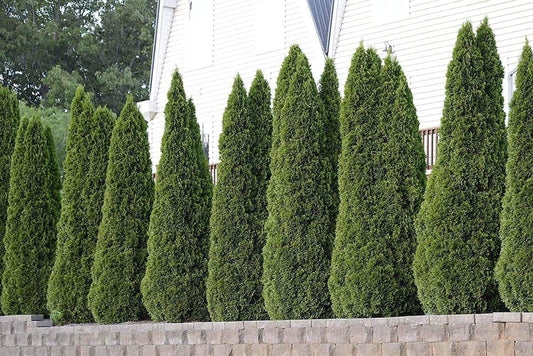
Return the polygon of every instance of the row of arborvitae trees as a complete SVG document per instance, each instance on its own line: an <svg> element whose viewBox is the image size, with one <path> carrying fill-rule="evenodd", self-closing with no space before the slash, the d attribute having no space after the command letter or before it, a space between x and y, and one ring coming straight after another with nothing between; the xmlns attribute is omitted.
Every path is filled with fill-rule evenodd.
<svg viewBox="0 0 533 356"><path fill-rule="evenodd" d="M72 118L69 128L65 166L65 182L60 196L61 185L51 130L37 118L23 118L18 126L19 116L17 98L4 88L0 90L0 121L2 125L2 168L10 161L11 169L2 169L2 202L4 203L5 191L9 190L7 218L2 215L6 228L2 246L4 246L1 299L2 311L6 314L50 314L56 323L61 324L74 322L135 320L146 315L140 293L140 282L145 268L147 231L153 196L153 185L146 123L130 96L118 120L111 111L100 107L95 111L88 96L80 86L71 105ZM18 128L15 143L13 139L17 124ZM10 177L4 177L7 171Z"/></svg>
<svg viewBox="0 0 533 356"><path fill-rule="evenodd" d="M266 312L271 319L320 318L334 314L339 317L364 317L432 313L475 313L503 310L503 301L510 310L532 311L532 240L529 231L531 177L528 111L533 90L533 61L530 46L526 45L517 76L517 90L511 103L507 192L500 224L501 201L503 196L507 147L502 91L503 68L498 56L494 35L485 18L475 34L470 23L466 23L459 32L452 60L449 65L438 159L426 191L424 151L418 131L418 122L407 80L396 60L388 56L383 63L374 50L359 47L353 57L340 110L340 137L337 116L340 101L332 61L327 61L318 93L307 60L298 47L292 47L281 68L274 100L270 171L267 193L267 214L264 232L248 221L264 215L254 215L255 179L250 153L254 145L261 148L264 141L254 142L248 131L254 122L246 108L246 94L241 79L237 77L226 109L220 145L221 162L212 215L208 286L209 311L213 320L255 319L261 317L260 289ZM262 254L256 244L262 233L266 234ZM256 269L262 257L263 269Z"/></svg>
<svg viewBox="0 0 533 356"><path fill-rule="evenodd" d="M62 197L62 210L58 225L57 247L54 266L48 284L47 307L53 320L58 324L88 322L94 320L105 323L139 319L146 316L140 293L140 282L145 269L148 224L154 193L146 123L130 95L120 115L115 121L114 114L104 107L94 110L88 95L81 86L77 91L71 107L72 116L68 134L65 164L65 179Z"/></svg>
<svg viewBox="0 0 533 356"><path fill-rule="evenodd" d="M37 119L23 119L19 126L16 99L8 91L0 91L0 113L7 137L2 143L11 166L9 184L3 175L0 193L9 187L1 302L4 313L50 313L56 324L95 321L107 323L147 318L158 321L283 319L387 316L424 313L486 312L503 309L499 296L510 310L533 311L532 293L531 182L532 123L530 108L533 98L533 55L528 43L524 48L510 111L506 193L500 222L507 146L501 90L503 71L492 32L485 19L475 35L469 22L461 28L448 72L438 159L423 197L426 182L424 156L413 99L401 67L390 55L382 62L375 50L359 46L352 59L342 104L333 61L328 59L317 89L307 59L298 46L292 46L278 77L272 112L268 83L258 71L248 94L239 75L235 79L223 118L223 130L219 143L221 161L214 194L192 101L187 99L179 72L174 74L165 111L166 121L154 194L145 121L130 97L117 121L107 109L94 110L88 96L80 87L72 104L72 118L68 136L61 216L59 210L59 180L50 131ZM13 147L13 133L18 124L18 133Z"/></svg>
<svg viewBox="0 0 533 356"><path fill-rule="evenodd" d="M333 61L328 59L317 89L306 57L296 45L292 47L280 70L273 106L271 146L269 135L270 108L264 103L264 110L250 111L249 106L262 79L256 78L247 97L241 78L237 76L224 114L223 131L219 145L221 159L211 218L211 239L207 291L210 315L213 320L259 319L267 315L272 319L323 318L336 314L341 317L408 314L420 312L411 267L415 246L414 222L425 186L425 165L423 148L418 131L418 121L407 81L398 63L389 56L381 66L381 60L374 50L365 50L361 44L355 53L345 89L345 97L342 105ZM270 169L265 171L270 152Z"/></svg>

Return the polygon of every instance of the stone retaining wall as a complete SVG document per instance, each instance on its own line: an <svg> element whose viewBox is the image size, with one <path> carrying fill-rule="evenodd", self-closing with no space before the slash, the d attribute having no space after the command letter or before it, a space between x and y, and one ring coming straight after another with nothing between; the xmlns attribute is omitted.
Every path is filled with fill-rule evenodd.
<svg viewBox="0 0 533 356"><path fill-rule="evenodd" d="M40 316L0 316L0 355L26 355L119 356L210 355L344 355L388 356L393 355L484 355L533 355L533 313L495 313L491 314L468 315L416 316L385 318L232 322L185 323L181 324L140 322L109 325L85 324L80 325L52 326Z"/></svg>

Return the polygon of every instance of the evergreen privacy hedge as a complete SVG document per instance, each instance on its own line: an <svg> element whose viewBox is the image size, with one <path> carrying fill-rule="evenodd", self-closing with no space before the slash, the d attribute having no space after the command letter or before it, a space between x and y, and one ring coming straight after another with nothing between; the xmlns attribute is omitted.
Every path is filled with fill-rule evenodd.
<svg viewBox="0 0 533 356"><path fill-rule="evenodd" d="M154 192L154 183L151 176L151 165L146 123L130 95L114 127L109 147L109 159L105 184L104 203L102 209L102 219L99 229L93 264L91 271L92 281L87 299L89 308L97 322L106 323L114 323L138 320L147 314L142 302L140 284L145 269L147 233Z"/></svg>
<svg viewBox="0 0 533 356"><path fill-rule="evenodd" d="M452 59L448 67L445 99L441 129L439 133L439 155L430 177L416 225L418 243L414 264L415 281L418 288L418 295L426 313L479 313L497 310L501 307L494 276L494 269L499 250L499 217L504 186L506 141L501 92L503 69L497 54L494 36L485 19L479 28L475 37L470 23L465 23L459 31Z"/></svg>
<svg viewBox="0 0 533 356"><path fill-rule="evenodd" d="M165 129L161 146L161 157L158 168L153 208L150 218L146 272L141 285L143 301L153 321L177 322L208 319L206 292L206 283L209 234L209 219L211 206L212 184L207 161L203 153L199 127L196 120L193 102L186 99L181 77L176 70L173 76L165 110Z"/></svg>
<svg viewBox="0 0 533 356"><path fill-rule="evenodd" d="M1 298L2 309L5 314L35 314L46 313L46 287L53 262L56 234L56 225L60 209L59 193L60 189L60 177L51 133L47 128L46 132L39 118L35 117L31 119L25 118L19 128L12 159L9 198L9 204L4 242L5 246L4 267L2 278L3 288Z"/></svg>
<svg viewBox="0 0 533 356"><path fill-rule="evenodd" d="M105 187L104 182L107 166L108 148L114 120L109 112L103 109L99 109L96 116L88 95L80 85L71 105L71 119L68 131L66 147L66 156L64 164L65 177L62 195L62 209L58 228L57 247L54 265L48 286L48 309L53 320L57 324L90 322L94 319L87 305L87 297L91 283L91 269L101 216L101 209Z"/></svg>
<svg viewBox="0 0 533 356"><path fill-rule="evenodd" d="M3 265L4 245L3 240L5 233L5 229L7 217L9 187L11 158L15 143L15 139L20 119L19 114L18 102L15 94L6 88L0 86L0 277L3 272ZM0 294L2 289L1 278L0 279Z"/></svg>
<svg viewBox="0 0 533 356"><path fill-rule="evenodd" d="M266 188L270 174L269 157L271 141L272 117L270 106L270 92L268 83L258 70L247 97L242 78L238 75L235 79L223 117L223 131L219 139L220 163L218 167L218 179L214 191L212 213L210 223L211 230L209 256L207 288L207 297L210 315L213 321L245 320L259 320L267 318L262 297L261 273L262 269L262 251L265 239L263 227L267 216L266 203Z"/></svg>
<svg viewBox="0 0 533 356"><path fill-rule="evenodd" d="M279 119L274 118L273 141L279 144L273 146L271 156L271 177L267 192L268 210L269 214L265 226L267 238L263 253L264 262L263 277L265 306L271 319L290 319L323 318L330 315L330 303L327 288L333 234L327 201L332 192L328 173L329 163L327 158L321 155L324 150L324 124L320 100L306 56L299 54L296 66Z"/></svg>
<svg viewBox="0 0 533 356"><path fill-rule="evenodd" d="M531 218L533 206L533 179L531 178L533 170L533 140L533 116L530 109L533 104L533 55L530 45L525 43L516 75L516 89L511 100L508 126L509 136L506 188L501 217L501 227L500 234L502 243L500 257L496 266L496 277L499 284L500 294L505 304L511 311L533 312L533 243L533 222Z"/></svg>

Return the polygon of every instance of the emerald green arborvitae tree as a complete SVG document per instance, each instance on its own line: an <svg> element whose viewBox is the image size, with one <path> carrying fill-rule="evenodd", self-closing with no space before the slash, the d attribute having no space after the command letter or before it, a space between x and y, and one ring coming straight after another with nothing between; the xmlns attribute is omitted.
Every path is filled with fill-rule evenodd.
<svg viewBox="0 0 533 356"><path fill-rule="evenodd" d="M325 132L319 95L306 57L300 53L279 120L275 123L280 126L272 130L279 136L274 139L280 144L272 151L271 176L267 192L268 210L269 214L265 227L267 234L266 244L263 251L264 265L263 276L265 307L271 319L323 318L330 315L331 309L327 286L333 237L327 199L331 196L330 165L328 158L323 156Z"/></svg>
<svg viewBox="0 0 533 356"><path fill-rule="evenodd" d="M328 283L331 295L333 311L338 317L371 316L379 315L382 307L386 284L392 283L394 270L390 262L392 258L391 251L380 244L386 238L379 221L384 217L378 210L380 203L376 185L382 173L380 150L383 144L383 136L380 129L379 116L380 104L379 100L381 61L374 49L365 50L361 43L353 56L345 88L340 117L342 144L341 154L339 160L339 185L340 203L336 229L335 245L332 258L331 275Z"/></svg>
<svg viewBox="0 0 533 356"><path fill-rule="evenodd" d="M55 228L60 209L59 193L60 189L60 177L51 132L43 130L42 122L37 116L29 120L25 118L18 131L12 162L8 214L4 241L5 245L5 268L2 275L3 287L1 298L2 309L5 314L33 314L46 313L46 288L53 262L55 248L56 232Z"/></svg>
<svg viewBox="0 0 533 356"><path fill-rule="evenodd" d="M6 88L0 86L0 276L2 275L3 267L3 261L4 249L3 238L5 234L5 228L7 216L9 186L10 174L11 156L13 152L17 130L20 121L18 103L16 95ZM2 289L0 280L0 294Z"/></svg>
<svg viewBox="0 0 533 356"><path fill-rule="evenodd" d="M144 304L153 320L177 322L208 319L206 292L207 263L209 239L209 219L211 206L212 186L207 160L203 153L199 127L196 120L193 102L187 101L181 77L177 70L173 76L165 111L166 123L161 148L161 156L158 167L154 204L150 220L148 243L148 257L145 275L141 285Z"/></svg>
<svg viewBox="0 0 533 356"><path fill-rule="evenodd" d="M65 176L62 194L62 209L58 227L57 246L55 260L48 286L47 306L53 321L58 324L88 322L93 320L87 305L87 295L91 281L90 271L97 236L93 226L89 227L91 220L87 213L92 207L85 198L89 193L96 199L102 199L103 193L103 187L98 187L91 192L86 191L86 185L89 179L93 179L89 168L91 164L90 160L93 143L92 131L94 127L94 110L89 98L81 85L77 90L71 106L71 119L68 131L66 149L66 156L64 164ZM90 230L94 232L90 235L86 232ZM98 144L106 145L103 141Z"/></svg>
<svg viewBox="0 0 533 356"><path fill-rule="evenodd" d="M319 83L319 94L320 100L323 105L323 113L324 135L325 139L324 144L323 157L330 161L328 171L332 194L326 198L329 206L331 227L334 233L339 204L338 183L338 162L341 146L340 128L339 117L341 101L337 76L333 59L326 59L324 70Z"/></svg>
<svg viewBox="0 0 533 356"><path fill-rule="evenodd" d="M508 126L509 138L506 185L506 190L503 205L500 234L502 243L500 257L496 266L496 277L499 284L500 294L505 304L511 311L520 312L533 312L533 247L533 221L531 217L533 213L533 139L533 114L531 110L533 103L533 55L530 45L526 41L516 75L516 89L511 100Z"/></svg>
<svg viewBox="0 0 533 356"><path fill-rule="evenodd" d="M142 302L140 284L145 269L147 234L154 193L154 184L151 174L151 165L146 123L130 95L114 127L109 147L109 159L105 184L105 191L101 222L98 232L98 238L91 271L92 281L87 299L89 308L97 322L106 323L114 323L138 320L147 314Z"/></svg>
<svg viewBox="0 0 533 356"><path fill-rule="evenodd" d="M386 237L378 242L384 250L388 250L391 256L387 263L394 269L390 282L384 285L380 295L374 295L368 305L372 305L373 301L380 300L375 305L375 313L382 316L409 315L421 313L421 306L417 298L417 293L412 268L416 244L415 227L414 222L422 201L426 182L426 169L424 148L419 132L419 124L411 93L405 76L398 62L389 56L385 60L381 73L380 106L379 122L384 141L380 151L382 174L376 187L379 198L376 213L381 215L380 230L384 233L377 236Z"/></svg>
<svg viewBox="0 0 533 356"><path fill-rule="evenodd" d="M220 163L218 167L218 177L213 198L207 286L207 296L210 315L213 321L246 320L267 319L262 296L262 250L265 242L264 225L267 216L266 203L266 189L270 173L269 164L270 156L272 117L270 106L270 90L267 82L259 70L250 89L248 99L241 77L236 76L223 118L223 131L219 140Z"/></svg>
<svg viewBox="0 0 533 356"><path fill-rule="evenodd" d="M18 128L11 160L10 169L10 183L8 195L7 217L6 222L12 224L11 231L20 226L9 221L9 216L22 216L24 209L24 203L21 199L26 196L25 187L20 186L19 182L23 182L25 178L23 169L23 165L25 156L25 135L29 120L25 115L21 120ZM10 229L6 229L3 242L4 254L3 258L4 268L1 275L3 287L0 299L3 314L18 314L20 309L14 276L21 272L16 270L16 262L12 263L13 270L6 272L6 261L11 260L16 261L20 248L20 243L19 239L13 240L17 233L12 236L8 233ZM6 281L11 282L10 288L10 292L6 294ZM13 256L8 256L10 252ZM9 204L12 200L13 204Z"/></svg>
<svg viewBox="0 0 533 356"><path fill-rule="evenodd" d="M438 158L431 174L416 224L417 246L413 267L419 298L426 313L479 313L496 310L501 307L494 276L494 269L499 250L499 216L503 191L506 142L504 122L503 101L501 97L503 69L497 54L494 36L485 19L478 30L476 39L469 21L459 31L452 59L448 67L445 99L442 122L439 134Z"/></svg>

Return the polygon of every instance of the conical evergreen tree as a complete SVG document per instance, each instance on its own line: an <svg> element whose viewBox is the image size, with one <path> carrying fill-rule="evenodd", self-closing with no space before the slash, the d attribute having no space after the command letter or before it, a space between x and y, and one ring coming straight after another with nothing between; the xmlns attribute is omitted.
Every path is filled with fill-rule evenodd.
<svg viewBox="0 0 533 356"><path fill-rule="evenodd" d="M181 77L177 70L173 76L165 112L166 120L157 175L154 204L150 220L146 273L142 281L141 287L144 303L153 321L176 321L207 320L206 280L209 237L209 219L211 206L212 184L207 161L203 153L199 127L196 118L192 101L186 99Z"/></svg>
<svg viewBox="0 0 533 356"><path fill-rule="evenodd" d="M3 269L3 261L4 249L3 238L5 234L5 230L7 215L10 173L11 157L15 144L15 140L20 119L19 115L18 102L15 94L8 89L0 86L0 276L2 275ZM0 282L0 294L2 289L1 280Z"/></svg>
<svg viewBox="0 0 533 356"><path fill-rule="evenodd" d="M501 84L503 69L498 58L493 34L485 20L480 27L476 38L469 22L464 24L459 32L452 59L448 67L445 101L439 139L438 158L431 174L417 221L417 247L414 263L415 280L424 311L428 313L479 313L499 309L500 302L494 277L494 268L499 248L498 232L499 228L499 214L504 184L505 142L504 116L502 111Z"/></svg>
<svg viewBox="0 0 533 356"><path fill-rule="evenodd" d="M265 240L263 227L267 216L266 203L266 189L269 176L269 158L271 139L272 116L270 106L270 92L268 84L259 70L250 89L250 94L248 98L241 78L239 74L235 79L223 118L223 131L219 140L220 163L217 170L218 175L217 184L214 191L212 212L210 224L211 228L207 288L207 296L210 315L213 321L248 320L267 319L261 292L262 251Z"/></svg>
<svg viewBox="0 0 533 356"><path fill-rule="evenodd" d="M99 228L93 266L91 270L92 280L88 296L88 306L97 322L106 323L114 323L137 320L147 314L142 302L140 285L145 267L147 233L154 192L154 183L151 176L151 165L147 132L147 125L142 115L136 107L130 94L114 127L109 148L109 159L105 184L106 186L102 211L102 220Z"/></svg>
<svg viewBox="0 0 533 356"><path fill-rule="evenodd" d="M94 178L90 169L91 165L91 153L94 145L92 132L95 127L94 110L89 98L81 85L77 90L71 105L71 119L68 132L66 147L66 156L64 164L65 177L62 195L62 209L58 227L56 257L48 285L47 307L53 320L56 324L88 322L94 320L87 306L87 295L91 281L90 269L92 265L94 250L97 237L93 218L89 218L88 212L94 205L85 199L89 194L94 199L102 201L103 186L95 187L93 191L87 191L88 180ZM105 145L105 140L98 143ZM106 156L108 149L104 148Z"/></svg>
<svg viewBox="0 0 533 356"><path fill-rule="evenodd" d="M338 182L338 160L341 148L340 126L339 119L341 100L338 84L337 76L333 59L326 59L324 70L319 83L319 94L320 100L323 106L323 119L325 133L324 150L322 156L328 159L330 168L327 169L331 187L331 195L327 199L329 207L332 233L334 234L339 203Z"/></svg>
<svg viewBox="0 0 533 356"><path fill-rule="evenodd" d="M533 211L533 181L531 177L533 170L533 142L531 138L533 134L533 117L531 110L533 103L533 55L530 45L526 41L516 75L516 89L511 100L508 126L509 138L506 185L506 189L501 218L501 229L500 234L502 243L500 257L496 266L496 277L499 284L500 294L505 304L511 311L520 312L533 312L533 246L533 222L531 218Z"/></svg>
<svg viewBox="0 0 533 356"><path fill-rule="evenodd" d="M333 237L327 200L331 193L331 188L328 171L330 167L328 159L322 156L324 144L324 126L320 100L307 58L302 54L298 58L296 70L292 78L279 121L274 123L280 125L272 131L279 136L272 141L278 140L279 146L272 152L271 175L267 193L269 215L265 227L267 234L267 240L263 251L264 263L263 277L265 306L271 319L322 318L329 315L331 310L327 286Z"/></svg>
<svg viewBox="0 0 533 356"><path fill-rule="evenodd" d="M380 229L383 233L384 239L378 242L384 250L388 250L391 256L387 263L394 270L390 283L384 284L379 296L375 295L373 300L380 300L375 309L377 315L387 316L419 314L422 308L417 298L417 293L412 270L412 264L416 247L416 240L414 222L422 201L426 182L426 168L423 144L420 138L418 121L411 93L405 76L397 61L388 56L385 61L381 74L380 113L380 127L384 141L380 154L380 164L383 170L379 182L376 186L379 202L376 213L381 215Z"/></svg>
<svg viewBox="0 0 533 356"><path fill-rule="evenodd" d="M53 147L51 132L45 133L42 123L38 116L29 120L25 118L19 129L12 161L8 213L5 238L5 267L2 278L3 288L1 297L2 309L5 314L37 314L46 312L46 287L53 262L55 247L56 231L55 227L60 208L59 196L60 184L59 170Z"/></svg>
<svg viewBox="0 0 533 356"><path fill-rule="evenodd" d="M345 88L345 93L340 116L342 147L339 163L339 186L340 202L329 284L333 310L338 317L371 316L380 315L384 301L386 284L392 283L394 269L389 262L393 257L390 250L379 243L386 239L386 233L382 230L381 220L385 217L379 212L380 198L376 184L383 173L380 151L384 142L379 119L380 104L379 100L381 61L374 49L365 50L361 43L353 56Z"/></svg>

